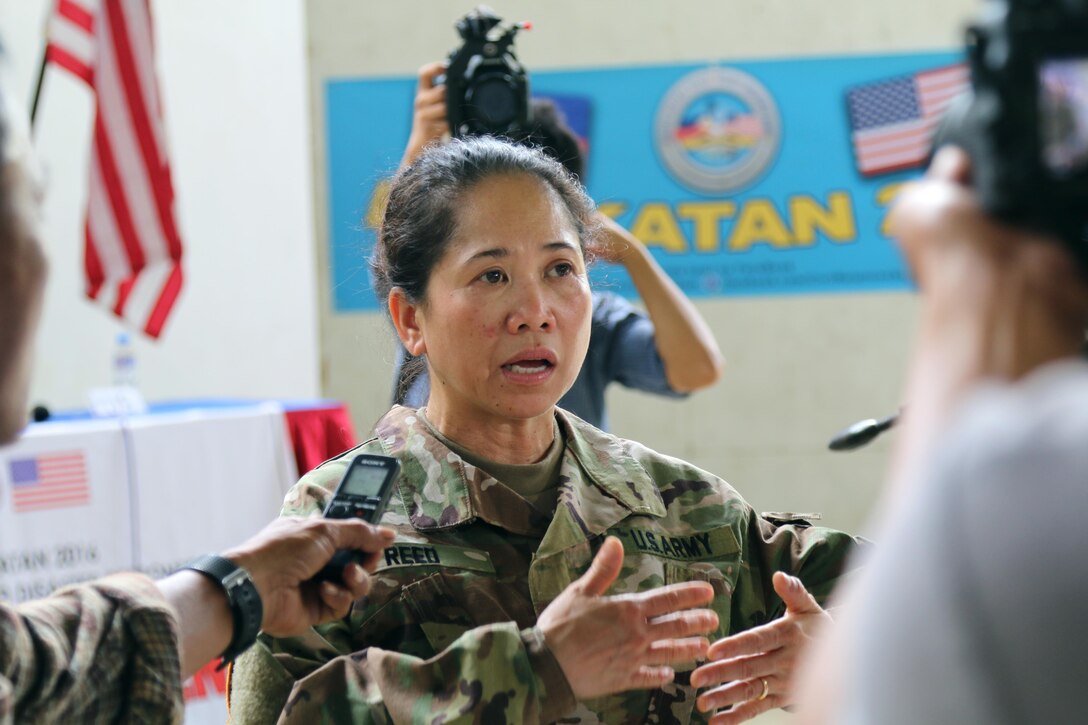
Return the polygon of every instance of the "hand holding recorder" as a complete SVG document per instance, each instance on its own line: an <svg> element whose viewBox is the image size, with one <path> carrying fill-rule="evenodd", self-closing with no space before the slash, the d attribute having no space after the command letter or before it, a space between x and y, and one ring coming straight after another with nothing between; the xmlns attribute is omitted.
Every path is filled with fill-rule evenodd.
<svg viewBox="0 0 1088 725"><path fill-rule="evenodd" d="M365 454L360 454L353 459L324 511L324 517L330 519L360 519L372 524L377 523L386 505L400 469L399 462L393 457ZM352 563L363 565L372 555L358 549L341 548L337 550L333 557L314 577L316 581L329 581L343 585L342 575L347 565Z"/></svg>

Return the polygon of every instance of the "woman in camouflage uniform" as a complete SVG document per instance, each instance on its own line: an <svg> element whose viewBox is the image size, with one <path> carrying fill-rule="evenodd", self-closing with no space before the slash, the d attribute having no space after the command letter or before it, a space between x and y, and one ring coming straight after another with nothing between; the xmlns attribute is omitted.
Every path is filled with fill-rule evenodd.
<svg viewBox="0 0 1088 725"><path fill-rule="evenodd" d="M398 175L392 186L373 266L377 289L408 352L425 358L432 383L428 405L417 410L396 406L377 423L369 441L306 475L288 494L283 513L303 516L321 511L354 454L364 452L399 458L402 474L380 522L398 532L373 578L372 590L344 620L289 640L266 637L236 664L231 686L232 722L526 722L603 723L704 721L715 708L738 705L720 719L735 722L788 701L790 674L807 627L825 616L804 587L821 597L830 592L853 540L844 534L797 523L779 526L758 516L728 483L696 467L596 429L555 406L577 375L588 344L591 299L583 245L591 232L592 202L559 165L536 152L485 137L433 147ZM716 642L709 654L746 655L705 666L693 675L693 663L708 656L707 633L720 638L756 627L758 636ZM697 701L692 681L713 688ZM752 642L773 642L751 655Z"/></svg>

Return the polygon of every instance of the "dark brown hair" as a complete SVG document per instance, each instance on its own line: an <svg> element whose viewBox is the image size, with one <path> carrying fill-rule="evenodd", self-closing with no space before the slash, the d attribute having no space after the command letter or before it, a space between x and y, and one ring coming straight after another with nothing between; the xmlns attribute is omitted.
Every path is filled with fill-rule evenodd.
<svg viewBox="0 0 1088 725"><path fill-rule="evenodd" d="M370 261L374 290L382 307L386 306L390 289L401 287L409 301L418 304L424 301L431 272L444 253L454 232L458 202L469 189L485 179L503 174L526 174L539 179L555 191L569 213L583 248L594 227L594 206L581 185L563 166L540 151L489 137L471 137L429 147L411 164L399 172L392 182L375 250Z"/></svg>
<svg viewBox="0 0 1088 725"><path fill-rule="evenodd" d="M547 155L561 163L576 179L585 184L585 170L586 160L577 136L567 124L562 112L551 99L535 98L530 102L531 118L529 129L523 138L516 139L519 144L537 147Z"/></svg>

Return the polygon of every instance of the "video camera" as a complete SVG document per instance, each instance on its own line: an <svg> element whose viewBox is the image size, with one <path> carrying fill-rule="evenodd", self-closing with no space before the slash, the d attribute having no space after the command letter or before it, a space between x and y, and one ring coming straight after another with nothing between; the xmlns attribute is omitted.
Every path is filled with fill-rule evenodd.
<svg viewBox="0 0 1088 725"><path fill-rule="evenodd" d="M985 209L1000 219L1059 236L1070 248L1080 264L1088 271L1088 80L1088 0L988 0L980 19L966 30L967 52L973 91L953 105L935 136L934 148L949 142L964 148L972 158L974 186Z"/></svg>
<svg viewBox="0 0 1088 725"><path fill-rule="evenodd" d="M456 27L463 40L463 45L450 53L445 78L447 115L452 136L492 135L513 137L523 132L529 124L529 86L527 73L516 57L513 48L514 37L520 29L530 27L524 23L511 24L504 31L499 25L502 19L486 6L479 6L457 22Z"/></svg>

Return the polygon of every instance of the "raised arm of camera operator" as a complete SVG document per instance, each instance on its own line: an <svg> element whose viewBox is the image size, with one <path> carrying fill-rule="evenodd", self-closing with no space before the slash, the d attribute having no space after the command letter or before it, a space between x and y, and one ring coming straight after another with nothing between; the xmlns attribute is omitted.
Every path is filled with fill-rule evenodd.
<svg viewBox="0 0 1088 725"><path fill-rule="evenodd" d="M425 147L446 137L449 129L446 110L445 85L435 83L436 79L446 71L445 62L433 62L421 67L418 73L418 83L414 102L412 127L409 138L401 163L402 168L411 163Z"/></svg>
<svg viewBox="0 0 1088 725"><path fill-rule="evenodd" d="M1064 246L1056 240L996 222L984 213L968 185L971 161L963 151L948 146L938 153L925 180L907 189L893 211L892 228L921 293L921 315L903 399L909 401L892 459L891 482L894 489L917 474L916 465L927 460L949 414L975 384L988 379L1016 381L1045 363L1077 355L1083 343L1088 309L1088 288L1082 274Z"/></svg>
<svg viewBox="0 0 1088 725"><path fill-rule="evenodd" d="M705 321L691 302L658 264L643 244L626 229L604 214L598 214L602 228L593 251L603 260L623 265L631 278L653 324L656 347L662 359L668 384L677 393L691 392L710 386L720 378L725 363L713 334Z"/></svg>
<svg viewBox="0 0 1088 725"><path fill-rule="evenodd" d="M950 416L974 387L987 380L1016 381L1042 365L1076 354L1083 342L1088 310L1088 284L1067 250L1054 239L998 223L986 215L966 183L971 171L968 157L960 149L944 148L937 155L925 179L905 189L893 212L892 227L921 292L918 328L904 396L909 403L896 443L889 478L877 516L879 529L891 538L874 555L918 557L917 541L933 534L935 524L924 519L942 506L927 503L926 514L919 514L913 492L940 495L942 489L955 489L963 474L953 481L935 467L938 441L945 440ZM864 644L861 625L888 627L871 605L860 606L861 599L881 590L886 598L918 591L905 583L897 590L886 582L900 572L875 565L866 569L841 597L844 603L831 637L821 642L805 671L802 684L803 722L812 723L842 722L842 712L859 701L857 674L856 654ZM946 580L962 570L947 562ZM896 663L912 663L906 653L896 653ZM893 666L890 661L864 663L863 667ZM958 589L970 589L972 583L956 580ZM958 509L956 522L940 530L960 527ZM1044 510L1039 526L1050 525ZM927 693L914 690L911 696L924 698ZM1046 484L1032 479L1031 486Z"/></svg>
<svg viewBox="0 0 1088 725"><path fill-rule="evenodd" d="M30 144L24 115L11 108L11 98L0 96L0 444L11 441L24 426L27 418L27 403L34 337L42 307L47 266L40 239L40 211L42 191Z"/></svg>

